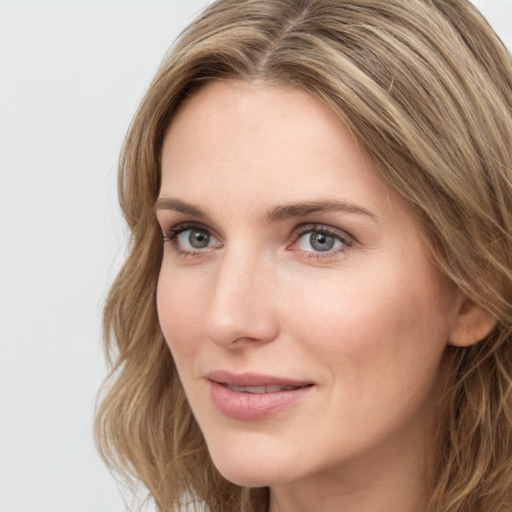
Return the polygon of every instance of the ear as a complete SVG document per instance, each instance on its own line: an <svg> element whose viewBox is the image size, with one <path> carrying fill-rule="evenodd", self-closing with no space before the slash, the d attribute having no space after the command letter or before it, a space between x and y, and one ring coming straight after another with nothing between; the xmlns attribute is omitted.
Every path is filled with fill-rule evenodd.
<svg viewBox="0 0 512 512"><path fill-rule="evenodd" d="M449 344L456 347L466 347L477 343L489 335L496 325L497 322L495 318L472 300L464 296L460 306L458 314L453 323L450 333L449 340Z"/></svg>

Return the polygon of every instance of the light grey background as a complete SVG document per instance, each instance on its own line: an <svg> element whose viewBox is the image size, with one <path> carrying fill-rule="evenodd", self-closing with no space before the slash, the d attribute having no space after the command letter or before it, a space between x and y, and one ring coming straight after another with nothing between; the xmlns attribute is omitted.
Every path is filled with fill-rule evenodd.
<svg viewBox="0 0 512 512"><path fill-rule="evenodd" d="M210 0L2 0L0 8L0 512L122 512L125 508L122 497L95 451L92 439L92 419L95 394L105 371L101 349L100 311L105 292L121 261L126 235L118 214L115 179L117 158L126 129L141 97L164 54L176 35ZM477 4L512 49L512 0L477 0Z"/></svg>

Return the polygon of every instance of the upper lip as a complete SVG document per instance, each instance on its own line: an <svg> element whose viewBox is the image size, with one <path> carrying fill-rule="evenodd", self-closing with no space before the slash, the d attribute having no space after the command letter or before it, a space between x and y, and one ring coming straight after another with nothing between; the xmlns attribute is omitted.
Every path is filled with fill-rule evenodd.
<svg viewBox="0 0 512 512"><path fill-rule="evenodd" d="M225 370L215 370L206 374L206 378L217 383L232 386L246 387L253 386L265 386L269 385L302 387L312 385L312 382L262 374L252 373L243 373L239 374L230 372Z"/></svg>

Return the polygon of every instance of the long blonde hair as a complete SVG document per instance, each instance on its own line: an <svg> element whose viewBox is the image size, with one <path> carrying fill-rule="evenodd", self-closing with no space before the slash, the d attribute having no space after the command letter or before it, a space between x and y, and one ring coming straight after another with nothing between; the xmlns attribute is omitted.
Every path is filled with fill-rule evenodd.
<svg viewBox="0 0 512 512"><path fill-rule="evenodd" d="M109 293L104 312L105 343L112 370L106 382L97 413L96 433L99 450L109 465L131 481L142 481L161 512L177 511L188 499L204 503L210 512L263 511L267 505L267 489L243 489L224 480L213 466L201 433L187 404L173 361L158 324L155 294L161 259L161 234L155 219L154 206L160 187L160 155L165 131L183 100L208 81L235 77L249 81L258 79L301 88L327 104L344 122L373 159L383 180L410 203L422 220L431 241L431 257L445 275L498 321L489 337L470 347L451 349L455 369L446 403L446 424L439 447L438 467L432 478L432 490L427 512L511 512L512 504L512 65L510 55L488 24L467 0L219 0L212 5L183 33L163 63L141 103L124 144L119 167L119 201L132 235L128 256Z"/></svg>

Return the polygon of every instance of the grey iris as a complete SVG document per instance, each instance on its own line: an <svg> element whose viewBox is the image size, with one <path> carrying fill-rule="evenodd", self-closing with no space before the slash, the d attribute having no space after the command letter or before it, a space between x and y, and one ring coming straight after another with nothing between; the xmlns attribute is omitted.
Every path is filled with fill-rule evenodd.
<svg viewBox="0 0 512 512"><path fill-rule="evenodd" d="M205 232L197 230L191 230L189 236L189 242L192 247L198 249L204 248L208 246L210 239L210 235Z"/></svg>
<svg viewBox="0 0 512 512"><path fill-rule="evenodd" d="M310 244L315 250L320 252L327 251L333 248L335 241L335 237L331 236L324 233L315 232L310 235Z"/></svg>

